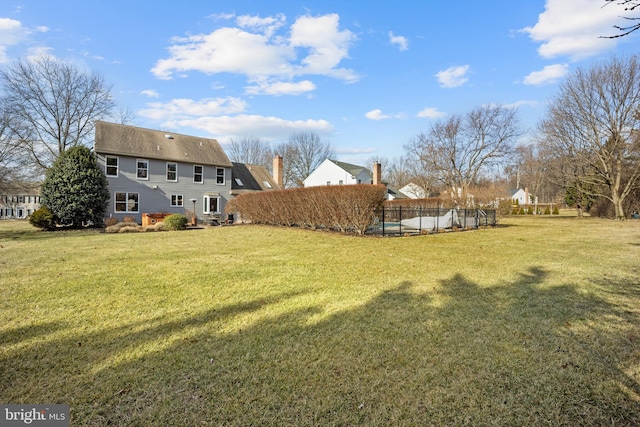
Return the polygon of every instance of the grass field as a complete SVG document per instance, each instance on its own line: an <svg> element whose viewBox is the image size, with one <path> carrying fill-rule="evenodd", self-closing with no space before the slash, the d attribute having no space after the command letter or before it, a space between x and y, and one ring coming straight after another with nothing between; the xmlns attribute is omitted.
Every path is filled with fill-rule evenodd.
<svg viewBox="0 0 640 427"><path fill-rule="evenodd" d="M255 226L233 226L178 232L115 234L81 231L39 232L23 222L0 221L0 403L69 403L73 426L170 426L271 425L275 426L424 425L640 425L640 221L617 222L587 218L526 216L501 219L499 228L404 238L370 238Z"/></svg>

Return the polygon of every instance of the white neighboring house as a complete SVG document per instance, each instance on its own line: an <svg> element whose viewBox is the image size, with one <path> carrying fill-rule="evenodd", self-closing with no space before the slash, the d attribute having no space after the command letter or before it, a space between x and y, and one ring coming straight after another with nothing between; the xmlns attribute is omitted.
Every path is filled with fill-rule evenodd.
<svg viewBox="0 0 640 427"><path fill-rule="evenodd" d="M373 184L373 179L372 172L366 168L330 159L325 159L303 182L304 187L340 185L367 184Z"/></svg>
<svg viewBox="0 0 640 427"><path fill-rule="evenodd" d="M523 188L525 189L520 189L512 191L511 201L517 200L520 206L524 206L532 204L538 204L538 197L533 195L529 193L528 187Z"/></svg>
<svg viewBox="0 0 640 427"><path fill-rule="evenodd" d="M427 193L422 187L412 182L409 183L398 190L409 198L414 199L422 199L427 197Z"/></svg>
<svg viewBox="0 0 640 427"><path fill-rule="evenodd" d="M391 187L382 182L381 178L382 174L381 169L381 164L377 162L373 165L373 172L364 167L334 160L326 159L303 181L304 187L343 185L370 184L376 184L385 185L387 189L386 200L391 200L408 197L406 195Z"/></svg>
<svg viewBox="0 0 640 427"><path fill-rule="evenodd" d="M30 216L36 210L40 208L40 184L23 184L7 192L9 194L0 194L0 219L24 219Z"/></svg>

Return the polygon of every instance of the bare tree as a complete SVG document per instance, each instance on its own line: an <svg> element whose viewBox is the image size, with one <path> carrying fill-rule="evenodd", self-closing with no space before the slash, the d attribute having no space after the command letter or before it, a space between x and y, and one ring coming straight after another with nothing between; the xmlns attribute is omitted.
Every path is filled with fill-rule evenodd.
<svg viewBox="0 0 640 427"><path fill-rule="evenodd" d="M608 63L600 63L588 69L578 69L560 86L560 92L552 101L546 116L540 123L542 142L559 156L564 157L574 173L570 180L581 180L580 191L590 191L592 196L604 197L613 204L616 218L625 218L623 204L625 199L640 183L640 140L637 130L640 124L640 64L638 56L632 56L626 59L612 57Z"/></svg>
<svg viewBox="0 0 640 427"><path fill-rule="evenodd" d="M259 165L265 166L269 171L272 167L272 163L273 153L268 143L256 137L249 136L238 139L231 139L226 149L231 161L235 162Z"/></svg>
<svg viewBox="0 0 640 427"><path fill-rule="evenodd" d="M18 142L30 155L35 163L42 168L47 168L63 152L76 145L90 145L96 121L110 116L115 106L109 87L102 76L94 73L89 74L80 70L72 64L61 62L50 56L43 56L33 60L19 60L12 65L0 71L0 80L4 87L4 99L10 118L10 127Z"/></svg>
<svg viewBox="0 0 640 427"><path fill-rule="evenodd" d="M281 144L275 149L275 153L281 155L284 160L284 183L285 187L299 187L303 186L303 180L326 159L331 158L335 158L336 154L331 145L327 142L323 142L317 133L309 132L298 132L291 135L286 143Z"/></svg>
<svg viewBox="0 0 640 427"><path fill-rule="evenodd" d="M421 133L406 147L408 154L431 176L447 189L456 203L468 204L469 188L485 173L500 165L506 155L510 153L512 144L521 133L519 128L516 110L499 106L484 106L475 109L463 116L454 115L446 120L435 122L428 133Z"/></svg>
<svg viewBox="0 0 640 427"><path fill-rule="evenodd" d="M633 12L640 7L640 1L636 0L604 0L605 2L603 7L612 4L618 5L623 7L625 12ZM614 28L622 32L616 35L610 36L601 36L604 38L617 38L625 36L639 29L640 27L640 23L631 23L630 25L624 26L614 25ZM640 20L640 17L634 17L624 16L621 18L628 21L633 22Z"/></svg>
<svg viewBox="0 0 640 427"><path fill-rule="evenodd" d="M9 118L3 105L0 102L0 194L6 194L16 190L25 185L29 179L37 178L32 175L31 166L28 157L22 148L18 145L9 125Z"/></svg>

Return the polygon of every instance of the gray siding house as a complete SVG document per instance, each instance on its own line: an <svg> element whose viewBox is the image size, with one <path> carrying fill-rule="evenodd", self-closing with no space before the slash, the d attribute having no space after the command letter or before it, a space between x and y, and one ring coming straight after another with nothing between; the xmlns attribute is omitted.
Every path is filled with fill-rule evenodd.
<svg viewBox="0 0 640 427"><path fill-rule="evenodd" d="M178 213L190 217L194 210L199 221L222 218L227 201L231 199L232 164L216 140L105 122L96 122L94 152L107 177L111 198L107 210L107 217L115 217L120 221L126 216L135 218L136 222L141 223L143 214Z"/></svg>

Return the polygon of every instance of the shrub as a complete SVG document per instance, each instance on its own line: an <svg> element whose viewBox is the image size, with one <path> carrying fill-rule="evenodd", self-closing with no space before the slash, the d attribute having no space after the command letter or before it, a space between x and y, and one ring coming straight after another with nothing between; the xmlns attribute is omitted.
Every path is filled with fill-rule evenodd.
<svg viewBox="0 0 640 427"><path fill-rule="evenodd" d="M553 213L555 215L559 215L559 210L557 206L555 208L554 206Z"/></svg>
<svg viewBox="0 0 640 427"><path fill-rule="evenodd" d="M76 146L63 152L47 171L41 190L42 203L49 208L60 225L70 225L78 229L85 223L101 224L106 210L107 202L110 198L107 179L102 169L98 165L94 154L89 148L82 146Z"/></svg>
<svg viewBox="0 0 640 427"><path fill-rule="evenodd" d="M534 211L533 207L531 206L529 206L527 210L527 214L529 215L533 215Z"/></svg>
<svg viewBox="0 0 640 427"><path fill-rule="evenodd" d="M56 222L55 218L53 214L47 207L43 206L32 213L29 219L30 224L38 228L45 230L52 230L56 227Z"/></svg>
<svg viewBox="0 0 640 427"><path fill-rule="evenodd" d="M117 218L113 217L111 217L104 220L104 226L106 227L110 227L116 225L118 222Z"/></svg>
<svg viewBox="0 0 640 427"><path fill-rule="evenodd" d="M520 214L518 215L524 215L525 213L525 212L524 208L521 207L518 213Z"/></svg>
<svg viewBox="0 0 640 427"><path fill-rule="evenodd" d="M383 206L386 188L380 185L345 185L338 186L302 188L243 194L237 197L232 205L227 207L226 212L231 213L230 208L235 209L243 220L255 223L285 226L296 226L314 229L328 229L361 234L374 222L375 218L374 212Z"/></svg>
<svg viewBox="0 0 640 427"><path fill-rule="evenodd" d="M188 220L185 215L177 214L173 214L164 218L164 230L179 230L186 229L187 224Z"/></svg>
<svg viewBox="0 0 640 427"><path fill-rule="evenodd" d="M546 215L550 215L551 213L550 208L548 207L546 207L544 211L545 216Z"/></svg>
<svg viewBox="0 0 640 427"><path fill-rule="evenodd" d="M123 218L123 222L134 223L136 223L136 219L132 216L126 216Z"/></svg>

